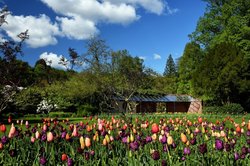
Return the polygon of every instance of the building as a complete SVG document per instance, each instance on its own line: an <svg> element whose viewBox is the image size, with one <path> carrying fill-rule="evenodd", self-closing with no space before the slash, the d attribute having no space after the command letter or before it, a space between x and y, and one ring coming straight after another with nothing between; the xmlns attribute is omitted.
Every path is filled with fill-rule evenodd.
<svg viewBox="0 0 250 166"><path fill-rule="evenodd" d="M114 100L115 110L121 111L132 110L132 111L137 113L148 112L178 112L201 113L202 111L202 102L199 100L192 97L188 95L135 95L126 100L122 97L115 97Z"/></svg>

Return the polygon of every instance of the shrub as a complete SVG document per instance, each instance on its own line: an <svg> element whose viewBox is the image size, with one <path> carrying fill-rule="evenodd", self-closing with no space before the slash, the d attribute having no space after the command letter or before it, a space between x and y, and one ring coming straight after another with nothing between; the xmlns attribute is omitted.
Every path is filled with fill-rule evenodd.
<svg viewBox="0 0 250 166"><path fill-rule="evenodd" d="M93 114L97 113L97 108L93 107L92 105L86 104L84 105L82 105L78 106L77 111L77 116L86 116L95 115Z"/></svg>
<svg viewBox="0 0 250 166"><path fill-rule="evenodd" d="M231 104L226 104L222 106L214 106L204 107L203 109L203 113L206 113L211 114L209 113L218 114L242 114L244 113L244 109L240 104L236 103L229 103Z"/></svg>
<svg viewBox="0 0 250 166"><path fill-rule="evenodd" d="M67 112L50 112L49 115L49 117L54 118L62 118L71 117L73 113Z"/></svg>

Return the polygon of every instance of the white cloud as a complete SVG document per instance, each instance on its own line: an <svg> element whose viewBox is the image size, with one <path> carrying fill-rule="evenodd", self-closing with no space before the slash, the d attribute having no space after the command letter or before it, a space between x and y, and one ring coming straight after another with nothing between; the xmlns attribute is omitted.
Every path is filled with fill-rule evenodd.
<svg viewBox="0 0 250 166"><path fill-rule="evenodd" d="M47 63L47 65L50 65L52 67L62 69L66 69L68 66L67 67L61 64L59 64L60 60L63 56L62 55L58 55L50 52L51 53L45 52L40 55L40 59L44 59Z"/></svg>
<svg viewBox="0 0 250 166"><path fill-rule="evenodd" d="M124 3L129 4L136 7L136 6L140 6L144 8L146 10L152 13L160 15L161 14L164 12L165 4L164 0L102 0L104 1L113 2L111 3L118 4L122 4Z"/></svg>
<svg viewBox="0 0 250 166"><path fill-rule="evenodd" d="M54 22L52 22L49 17L44 14L37 16L17 16L11 15L7 16L7 20L8 24L5 24L1 27L6 31L7 35L16 41L18 40L17 36L20 32L24 32L27 28L29 31L30 39L26 41L29 46L34 48L57 44L57 37L62 36L73 39L81 40L88 39L92 36L99 33L98 24L103 23L127 25L141 18L137 13L139 8L143 8L147 12L159 15L163 14L165 10L171 15L179 10L170 8L166 0L73 0L39 0L51 8L57 15Z"/></svg>
<svg viewBox="0 0 250 166"><path fill-rule="evenodd" d="M80 40L82 39L86 39L90 38L90 37L95 35L99 32L95 25L95 23L91 21L82 19L83 18L77 17L72 18L62 17L57 17L56 19L61 23L60 26L63 34L68 37L71 38Z"/></svg>
<svg viewBox="0 0 250 166"><path fill-rule="evenodd" d="M170 14L171 15L179 11L179 9L175 8L170 8L170 7L166 1L166 6L165 7L169 15Z"/></svg>
<svg viewBox="0 0 250 166"><path fill-rule="evenodd" d="M156 54L152 54L154 55L154 59L156 60L161 59L161 56L160 55L155 53Z"/></svg>
<svg viewBox="0 0 250 166"><path fill-rule="evenodd" d="M30 37L26 42L29 46L34 48L38 47L42 47L48 45L52 45L57 44L57 40L55 36L60 35L59 29L57 24L52 24L50 20L50 18L43 14L38 17L30 16L16 16L8 15L7 20L8 24L4 24L2 27L6 32L9 37L16 41L19 41L19 38L16 36L21 32L25 32L28 28L28 33Z"/></svg>
<svg viewBox="0 0 250 166"><path fill-rule="evenodd" d="M146 60L146 57L144 56L139 56L140 59L145 60Z"/></svg>

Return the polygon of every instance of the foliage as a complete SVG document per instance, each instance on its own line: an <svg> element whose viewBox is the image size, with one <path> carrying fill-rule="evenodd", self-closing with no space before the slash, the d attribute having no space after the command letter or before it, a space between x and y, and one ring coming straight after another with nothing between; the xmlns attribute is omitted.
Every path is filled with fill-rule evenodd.
<svg viewBox="0 0 250 166"><path fill-rule="evenodd" d="M221 106L212 106L204 107L202 111L205 114L242 114L244 113L244 109L240 104L234 103L230 103L232 104L228 104Z"/></svg>
<svg viewBox="0 0 250 166"><path fill-rule="evenodd" d="M194 94L194 88L195 88L192 83L192 79L194 78L194 72L197 71L198 65L199 67L201 60L202 62L203 55L202 51L199 45L195 43L191 42L186 44L183 56L179 59L178 64L178 76L179 74L178 81L178 86L177 93L180 94Z"/></svg>
<svg viewBox="0 0 250 166"><path fill-rule="evenodd" d="M240 50L232 43L222 43L211 49L210 49L200 65L198 70L194 74L193 84L196 88L196 93L199 95L209 96L211 98L218 101L218 102L223 104L228 103L240 103L243 98L246 94L246 92L250 92L249 85L249 67L246 61L244 61L244 56Z"/></svg>
<svg viewBox="0 0 250 166"><path fill-rule="evenodd" d="M72 116L74 114L70 112L49 112L48 116L52 118L67 118Z"/></svg>
<svg viewBox="0 0 250 166"><path fill-rule="evenodd" d="M81 105L77 107L77 113L76 113L78 117L83 117L93 115L97 113L97 108L96 108L89 104L84 104L86 105Z"/></svg>
<svg viewBox="0 0 250 166"><path fill-rule="evenodd" d="M172 77L176 76L176 66L171 54L168 56L168 57L165 68L163 75L164 76Z"/></svg>

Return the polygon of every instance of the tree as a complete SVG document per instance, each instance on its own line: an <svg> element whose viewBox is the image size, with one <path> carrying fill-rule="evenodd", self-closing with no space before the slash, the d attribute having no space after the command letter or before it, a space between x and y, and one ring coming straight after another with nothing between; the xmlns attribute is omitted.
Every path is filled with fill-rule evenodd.
<svg viewBox="0 0 250 166"><path fill-rule="evenodd" d="M6 109L8 105L12 100L13 96L18 92L18 87L21 83L25 84L22 78L22 71L26 71L29 70L29 66L25 63L16 60L17 55L22 55L22 45L25 40L29 38L28 31L27 29L26 31L21 33L17 35L20 40L20 42L16 42L11 40L7 40L0 42L0 53L1 51L0 58L1 63L0 74L1 81L0 88L0 113L5 109ZM10 13L7 8L8 7L5 7L1 9L0 14L0 26L5 23L7 23L6 20L7 17ZM20 75L16 75L18 71ZM21 74L19 70L19 69L21 69Z"/></svg>
<svg viewBox="0 0 250 166"><path fill-rule="evenodd" d="M249 107L249 98L250 88L250 82L249 65L244 59L244 53L233 43L221 43L210 49L198 69L195 71L194 76L193 83L196 88L196 94L203 97L205 99L211 99L218 102L216 104L238 103L242 104L246 108L247 104Z"/></svg>
<svg viewBox="0 0 250 166"><path fill-rule="evenodd" d="M250 1L242 0L203 0L208 3L207 9L203 17L200 18L197 24L196 30L190 35L191 39L201 45L202 47L207 48L213 47L215 45L224 42L230 42L237 43L237 46L242 50L245 55L244 57L250 59L250 43L249 39L250 29L250 22L249 24L250 16Z"/></svg>
<svg viewBox="0 0 250 166"><path fill-rule="evenodd" d="M178 67L178 76L179 74L178 81L178 88L177 93L182 94L194 94L194 90L195 88L192 84L193 74L197 69L197 68L200 64L201 63L203 58L203 54L201 49L199 45L193 42L186 44L183 55L179 60Z"/></svg>
<svg viewBox="0 0 250 166"><path fill-rule="evenodd" d="M165 68L163 75L166 76L171 77L175 77L176 75L176 66L171 54L170 54L167 60Z"/></svg>

